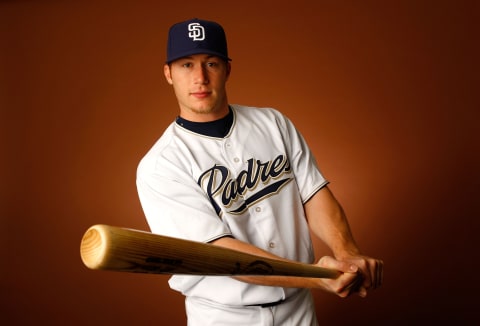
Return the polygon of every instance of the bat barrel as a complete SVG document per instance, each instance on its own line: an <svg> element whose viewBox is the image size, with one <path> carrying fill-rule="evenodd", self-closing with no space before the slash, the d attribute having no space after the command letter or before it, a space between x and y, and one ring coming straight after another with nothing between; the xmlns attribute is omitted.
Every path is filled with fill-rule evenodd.
<svg viewBox="0 0 480 326"><path fill-rule="evenodd" d="M94 225L85 232L81 242L80 252L83 263L90 269L159 274L215 275L229 276L234 275L276 275L304 277L335 278L339 276L339 271L319 267L308 264L271 259L199 242L162 236L148 232L123 228L104 225Z"/></svg>

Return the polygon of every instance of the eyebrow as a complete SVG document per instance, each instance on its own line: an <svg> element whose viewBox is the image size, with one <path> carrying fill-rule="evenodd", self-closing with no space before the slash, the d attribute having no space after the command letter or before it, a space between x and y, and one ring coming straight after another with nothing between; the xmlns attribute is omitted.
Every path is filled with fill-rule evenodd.
<svg viewBox="0 0 480 326"><path fill-rule="evenodd" d="M206 59L215 58L222 59L218 56L214 55L207 55ZM193 60L193 56L185 56L185 57L178 59L180 60L184 59L188 59Z"/></svg>

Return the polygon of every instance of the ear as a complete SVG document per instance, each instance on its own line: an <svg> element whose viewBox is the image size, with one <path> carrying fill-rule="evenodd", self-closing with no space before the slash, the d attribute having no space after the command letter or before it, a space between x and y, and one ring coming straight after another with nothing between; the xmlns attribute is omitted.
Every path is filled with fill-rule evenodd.
<svg viewBox="0 0 480 326"><path fill-rule="evenodd" d="M226 74L227 79L226 77L227 81L228 80L231 72L231 66L230 62L227 62L227 66L226 69L227 67Z"/></svg>
<svg viewBox="0 0 480 326"><path fill-rule="evenodd" d="M173 83L172 79L171 74L170 66L167 64L165 64L164 67L164 75L167 81L171 86Z"/></svg>

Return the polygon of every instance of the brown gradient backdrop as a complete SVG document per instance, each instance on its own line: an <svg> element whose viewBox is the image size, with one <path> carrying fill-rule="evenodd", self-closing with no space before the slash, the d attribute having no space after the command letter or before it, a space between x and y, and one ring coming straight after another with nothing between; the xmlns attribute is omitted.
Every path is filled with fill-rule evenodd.
<svg viewBox="0 0 480 326"><path fill-rule="evenodd" d="M440 322L473 323L479 288L475 269L478 258L479 112L478 27L479 7L476 1L239 1L120 2L94 1L1 1L0 6L1 48L0 98L2 127L1 298L1 325L75 325L185 325L183 297L167 287L167 276L144 275L91 271L82 265L79 254L80 237L90 225L100 223L143 229L147 228L135 189L135 174L138 161L177 114L177 104L162 74L167 29L172 23L197 16L222 22L228 34L233 69L229 87L230 103L277 107L291 118L309 141L322 169L349 216L356 239L365 252L385 260L385 285L365 299L353 297L344 300L323 292L314 292L319 320L324 325L429 323ZM316 241L317 255L327 254L324 247Z"/></svg>

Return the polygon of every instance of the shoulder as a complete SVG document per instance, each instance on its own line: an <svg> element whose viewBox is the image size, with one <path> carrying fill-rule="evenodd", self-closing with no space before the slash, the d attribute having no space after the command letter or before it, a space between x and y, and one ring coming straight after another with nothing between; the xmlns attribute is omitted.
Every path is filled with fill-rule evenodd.
<svg viewBox="0 0 480 326"><path fill-rule="evenodd" d="M237 119L247 119L254 120L258 121L258 120L262 121L263 120L272 122L277 121L277 124L280 120L282 124L290 120L283 114L283 113L276 109L271 107L257 107L234 104L231 106L234 112Z"/></svg>
<svg viewBox="0 0 480 326"><path fill-rule="evenodd" d="M174 122L166 128L164 132L154 143L150 148L145 154L140 161L137 169L137 173L148 173L148 171L154 171L159 164L165 157L174 145L175 132Z"/></svg>
<svg viewBox="0 0 480 326"><path fill-rule="evenodd" d="M270 107L261 107L249 106L237 104L231 104L230 106L233 108L234 112L239 114L246 115L272 115L270 114L277 115L283 115L280 111L274 108Z"/></svg>

